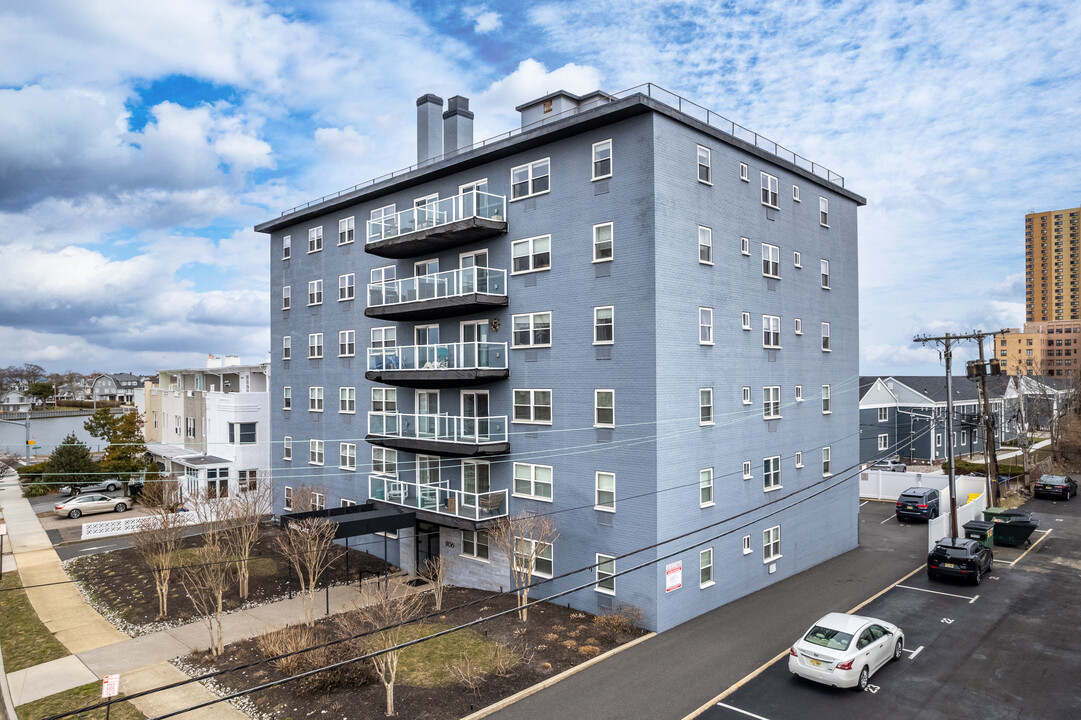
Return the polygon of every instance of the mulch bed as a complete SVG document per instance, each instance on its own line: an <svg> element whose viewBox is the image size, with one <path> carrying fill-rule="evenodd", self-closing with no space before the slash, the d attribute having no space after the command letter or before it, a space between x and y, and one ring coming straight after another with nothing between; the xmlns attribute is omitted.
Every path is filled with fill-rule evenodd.
<svg viewBox="0 0 1081 720"><path fill-rule="evenodd" d="M137 554L130 548L82 557L68 567L69 575L82 582L93 595L127 622L138 626L158 621L158 603L154 580ZM248 602L260 602L282 597L300 589L287 559L281 556L274 539L279 533L278 527L266 525L252 555ZM355 583L361 570L365 576L384 573L386 565L381 559L357 550L348 550L348 562L344 548L317 585ZM173 570L170 583L167 621L191 621L199 618L181 583L181 572ZM224 596L225 611L235 610L243 604L236 590L235 577L233 587ZM203 543L198 535L183 539L182 548L197 548ZM398 570L391 564L388 571L392 573Z"/></svg>
<svg viewBox="0 0 1081 720"><path fill-rule="evenodd" d="M412 687L404 684L400 676L395 688L396 716L426 720L448 720L462 717L642 635L641 630L607 631L593 622L593 616L566 607L544 603L529 609L527 624L520 623L513 612L474 627L477 632L510 648L524 658L504 676L488 674L473 691L459 683L433 687ZM318 675L303 681L294 681L247 696L261 712L275 718L348 718L352 720L377 720L385 717L385 690L368 661L361 661L333 677ZM494 598L486 591L447 587L443 602L444 612L431 620L442 625L455 625L516 606L513 594ZM208 652L193 653L186 662L187 669L202 672L258 661L264 657L252 639L227 646L224 655L215 660ZM222 675L215 682L233 692L288 676L268 663ZM322 659L324 664L356 655L343 646ZM331 618L323 628L327 634L337 632ZM429 593L426 613L435 609ZM578 648L586 644L594 646L584 654ZM460 609L452 609L474 601L473 605Z"/></svg>

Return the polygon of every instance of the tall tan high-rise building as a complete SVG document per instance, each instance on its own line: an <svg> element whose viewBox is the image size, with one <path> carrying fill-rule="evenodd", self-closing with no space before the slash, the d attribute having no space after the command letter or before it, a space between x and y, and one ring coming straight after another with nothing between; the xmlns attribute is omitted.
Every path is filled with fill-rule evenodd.
<svg viewBox="0 0 1081 720"><path fill-rule="evenodd" d="M1037 322L1081 320L1081 225L1081 207L1072 209L1057 210L1027 214L1025 221L1026 274L1026 322Z"/></svg>

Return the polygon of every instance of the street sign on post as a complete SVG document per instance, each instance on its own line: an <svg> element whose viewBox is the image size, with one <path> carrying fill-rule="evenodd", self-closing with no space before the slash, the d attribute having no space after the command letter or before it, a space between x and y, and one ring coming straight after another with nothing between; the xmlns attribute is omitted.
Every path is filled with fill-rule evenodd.
<svg viewBox="0 0 1081 720"><path fill-rule="evenodd" d="M106 675L103 680L102 693L102 698L116 697L119 693L119 674L114 674L110 675Z"/></svg>
<svg viewBox="0 0 1081 720"><path fill-rule="evenodd" d="M6 523L0 523L0 536L3 536L7 534L7 527Z"/></svg>

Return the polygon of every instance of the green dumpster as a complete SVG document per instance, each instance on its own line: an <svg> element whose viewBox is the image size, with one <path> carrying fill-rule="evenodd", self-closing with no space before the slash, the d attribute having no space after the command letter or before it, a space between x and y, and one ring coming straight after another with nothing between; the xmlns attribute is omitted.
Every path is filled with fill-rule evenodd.
<svg viewBox="0 0 1081 720"><path fill-rule="evenodd" d="M1030 542L1030 536L1039 525L1039 520L1026 511L1018 509L1005 509L996 515L994 521L994 543L998 545L1016 547L1026 542Z"/></svg>
<svg viewBox="0 0 1081 720"><path fill-rule="evenodd" d="M1005 510L1005 508L993 507L988 507L983 510L983 519L987 522L994 522L998 521L999 517Z"/></svg>
<svg viewBox="0 0 1081 720"><path fill-rule="evenodd" d="M963 526L966 539L973 539L978 541L987 548L993 548L993 538L995 534L995 524L990 522L975 520L967 522Z"/></svg>

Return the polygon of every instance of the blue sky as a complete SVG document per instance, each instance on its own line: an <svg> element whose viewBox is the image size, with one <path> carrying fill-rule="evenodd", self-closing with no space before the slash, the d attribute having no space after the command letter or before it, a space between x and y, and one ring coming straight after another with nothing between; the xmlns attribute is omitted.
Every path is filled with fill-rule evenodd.
<svg viewBox="0 0 1081 720"><path fill-rule="evenodd" d="M1081 15L1067 2L668 2L607 1L466 4L375 1L285 3L196 0L154 2L37 0L0 6L0 252L5 270L0 299L0 366L34 361L50 371L134 371L201 365L207 354L238 354L246 361L261 361L270 349L268 240L251 226L295 205L402 167L415 161L415 98L427 92L470 97L479 140L516 126L515 105L555 89L614 91L654 81L843 174L847 186L869 199L860 214L861 373L940 373L937 352L911 344L914 333L1020 326L1024 316L1023 221L1025 212L1081 206L1081 68L1076 51Z"/></svg>

